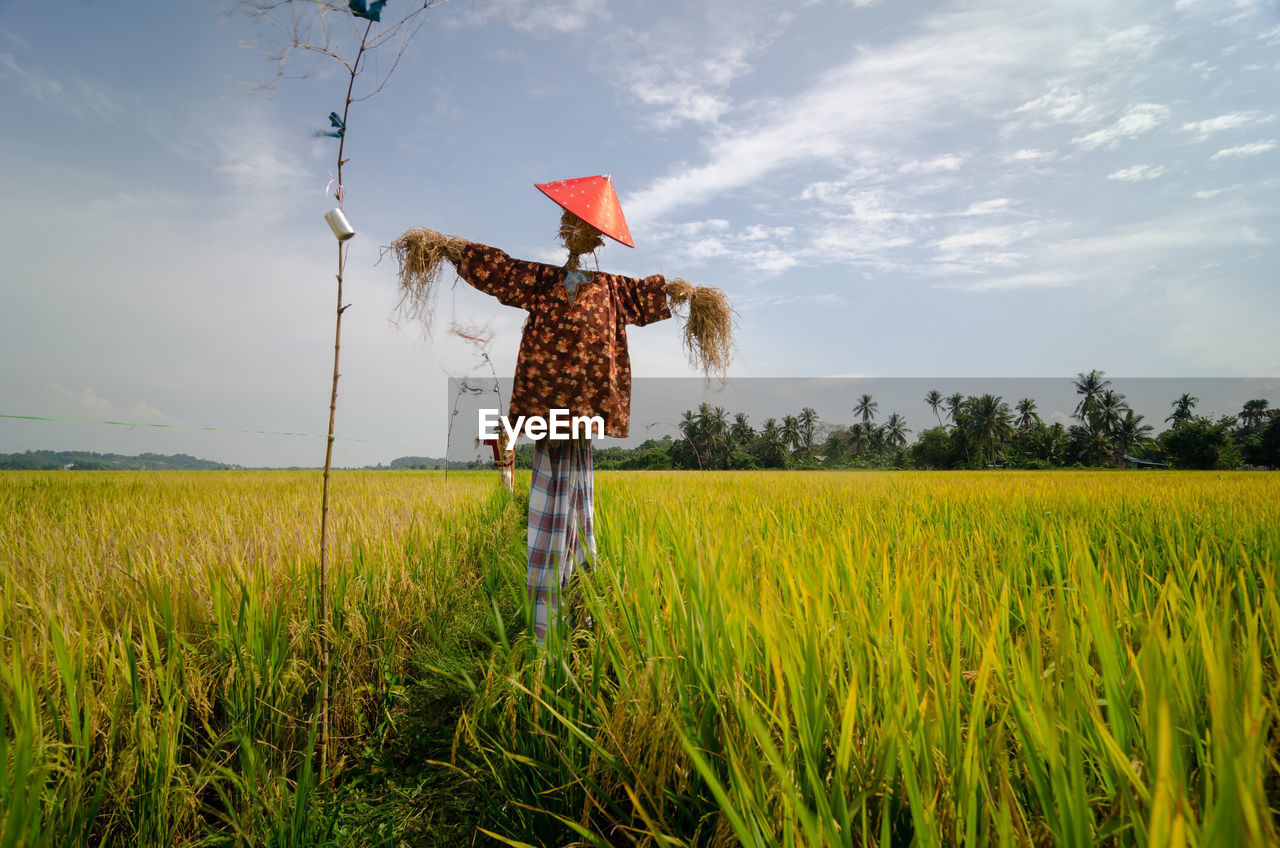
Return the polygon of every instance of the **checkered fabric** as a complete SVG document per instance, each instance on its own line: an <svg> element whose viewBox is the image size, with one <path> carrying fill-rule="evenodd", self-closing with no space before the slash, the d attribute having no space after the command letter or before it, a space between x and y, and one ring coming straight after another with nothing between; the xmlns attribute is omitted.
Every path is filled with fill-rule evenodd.
<svg viewBox="0 0 1280 848"><path fill-rule="evenodd" d="M534 608L535 633L539 639L544 638L549 621L554 617L561 595L575 567L585 565L596 553L593 529L593 477L592 448L589 440L553 440L544 438L535 442L528 520L528 558L527 589Z"/></svg>

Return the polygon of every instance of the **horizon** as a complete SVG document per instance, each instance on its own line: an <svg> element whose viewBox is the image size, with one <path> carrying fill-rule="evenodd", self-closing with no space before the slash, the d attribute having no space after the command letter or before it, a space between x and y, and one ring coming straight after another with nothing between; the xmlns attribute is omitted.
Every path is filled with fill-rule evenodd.
<svg viewBox="0 0 1280 848"><path fill-rule="evenodd" d="M696 378L661 379L639 378L634 381L633 432L625 439L606 437L595 440L601 448L620 447L632 450L647 441L678 433L674 423L686 411L695 412L701 402L723 407L730 416L743 411L757 433L767 418L799 413L804 406L816 407L820 430L847 427L857 418L850 408L840 413L848 400L869 392L879 405L873 423L881 424L893 414L902 415L909 432L908 446L916 443L922 431L945 423L926 407L922 394L936 387L944 397L957 392L971 398L991 393L1012 407L1019 400L1030 397L1047 427L1058 423L1067 428L1078 422L1072 413L1078 398L1072 386L1073 378L896 378L730 379L722 383ZM1265 399L1275 408L1280 407L1280 378L1113 378L1102 375L1157 435L1173 426L1167 422L1175 400L1185 392L1198 400L1192 415L1212 420L1236 416L1246 400ZM476 442L475 434L465 425L451 431L448 443L440 453L384 453L372 461L355 464L335 463L334 468L354 469L386 467L398 459L417 458L460 464L487 461L491 449ZM181 455L243 469L319 469L323 464L251 465L227 461L211 455L141 449L132 452L98 451L88 448L52 448L34 447L0 454L20 454L26 451L81 452L136 457L146 454ZM452 379L446 397L454 399L454 417L471 423L486 401L459 403L467 394L457 390L466 382ZM59 424L143 428L139 434L172 432L172 425L132 425L128 422L82 421ZM235 433L236 437L324 439L322 434L254 433ZM510 396L511 379L499 379L501 398Z"/></svg>

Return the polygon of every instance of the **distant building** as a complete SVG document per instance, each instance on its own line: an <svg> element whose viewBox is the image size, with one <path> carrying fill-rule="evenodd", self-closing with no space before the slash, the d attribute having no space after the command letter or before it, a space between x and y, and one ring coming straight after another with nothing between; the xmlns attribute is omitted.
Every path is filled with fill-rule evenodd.
<svg viewBox="0 0 1280 848"><path fill-rule="evenodd" d="M1145 469L1168 469L1169 465L1162 463L1143 460L1128 454L1123 454L1123 460L1128 468Z"/></svg>

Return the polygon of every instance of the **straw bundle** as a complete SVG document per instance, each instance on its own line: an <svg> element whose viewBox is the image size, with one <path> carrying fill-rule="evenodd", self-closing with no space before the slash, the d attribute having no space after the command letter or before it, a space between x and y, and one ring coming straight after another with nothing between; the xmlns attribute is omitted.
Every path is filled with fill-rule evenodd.
<svg viewBox="0 0 1280 848"><path fill-rule="evenodd" d="M687 308L687 316L684 321L683 342L692 364L702 369L709 376L713 371L723 376L732 357L733 341L732 337L734 312L728 298L722 290L705 286L695 286L677 277L666 284L666 292L675 311Z"/></svg>
<svg viewBox="0 0 1280 848"><path fill-rule="evenodd" d="M604 243L602 233L567 209L562 215L558 234L561 242L569 252L570 256L566 267L572 271L578 268L578 256L591 253L602 247Z"/></svg>
<svg viewBox="0 0 1280 848"><path fill-rule="evenodd" d="M436 288L445 260L456 266L461 260L463 248L468 244L465 240L424 228L414 228L408 230L390 244L388 249L397 257L401 296L395 308L399 314L418 320L429 330L433 318Z"/></svg>

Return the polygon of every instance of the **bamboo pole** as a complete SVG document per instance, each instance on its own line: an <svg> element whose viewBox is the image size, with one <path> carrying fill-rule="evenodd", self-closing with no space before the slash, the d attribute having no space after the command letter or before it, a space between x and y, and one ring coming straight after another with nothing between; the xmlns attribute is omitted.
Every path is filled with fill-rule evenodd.
<svg viewBox="0 0 1280 848"><path fill-rule="evenodd" d="M341 317L350 304L343 305L343 284L348 242L338 241L337 286L333 368L321 505L319 610L321 637L320 775L322 779L327 772L328 764L331 632L329 625L328 594L328 522L332 452L335 434L336 405L340 372ZM349 83L344 104L337 162L337 197L341 206L344 191L342 177L343 167L346 161L343 157L354 83L367 47L373 21L366 26L355 60L349 68Z"/></svg>

